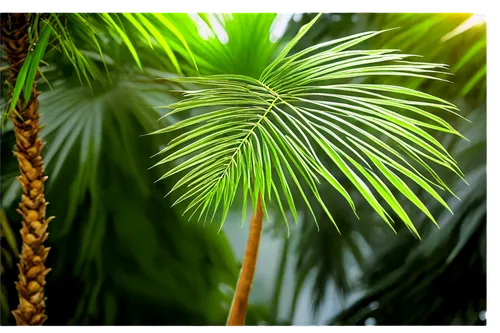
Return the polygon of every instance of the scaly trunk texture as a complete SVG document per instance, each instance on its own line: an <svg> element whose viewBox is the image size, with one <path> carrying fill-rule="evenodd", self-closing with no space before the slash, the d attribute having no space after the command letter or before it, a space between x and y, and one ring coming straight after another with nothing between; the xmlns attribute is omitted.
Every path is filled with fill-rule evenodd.
<svg viewBox="0 0 500 333"><path fill-rule="evenodd" d="M227 326L244 326L248 305L248 301L252 285L258 254L259 245L262 231L263 217L260 194L259 193L256 211L252 216L247 244L244 256L241 270L227 322Z"/></svg>
<svg viewBox="0 0 500 333"><path fill-rule="evenodd" d="M46 319L44 289L46 282L45 277L49 270L44 265L49 249L44 247L43 243L48 237L47 229L49 221L54 217L45 219L47 203L44 196L44 183L47 178L43 173L43 161L40 153L43 145L38 136L40 130L38 108L38 93L35 82L32 88L31 98L26 104L26 108L23 107L24 101L21 95L11 118L13 122L16 140L16 145L14 153L18 160L21 174L18 178L22 188L21 201L17 210L23 217L21 232L22 238L22 252L20 256L19 271L19 281L15 283L19 294L20 305L13 313L18 325L42 325ZM30 43L29 36L30 14L2 14L2 36L6 57L10 65L8 72L9 76L7 82L12 92L24 61L29 51Z"/></svg>

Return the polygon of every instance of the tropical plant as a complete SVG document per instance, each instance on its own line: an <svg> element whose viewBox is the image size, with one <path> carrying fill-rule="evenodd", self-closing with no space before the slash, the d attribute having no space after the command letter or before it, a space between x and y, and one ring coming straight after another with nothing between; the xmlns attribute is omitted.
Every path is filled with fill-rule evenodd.
<svg viewBox="0 0 500 333"><path fill-rule="evenodd" d="M468 13L390 13L386 14L370 13L361 14L357 13L333 13L325 14L325 18L318 23L311 33L312 37L303 41L304 47L347 33L356 33L372 29L380 30L384 29L399 28L372 41L367 45L371 48L383 47L410 50L416 54L424 55L425 59L429 61L449 64L453 75L454 86L445 86L438 83L434 84L424 79L389 77L385 78L384 82L391 83L403 81L404 85L416 89L426 88L446 93L451 96L466 96L473 99L470 93L474 87L482 95L485 90L486 62L486 22L483 15ZM301 19L299 23L308 22L315 14L301 14ZM300 26L292 24L287 33L295 33Z"/></svg>
<svg viewBox="0 0 500 333"><path fill-rule="evenodd" d="M19 292L20 306L13 313L19 325L41 324L46 320L43 287L45 283L45 276L49 270L43 265L50 248L45 248L42 244L48 236L46 232L48 224L53 217L46 219L45 214L46 205L43 187L46 178L43 173L43 162L40 152L43 145L38 137L39 124L37 92L34 87L33 82L36 78L38 64L36 64L31 86L26 89L23 98L19 99L20 88L17 99L13 90L10 110L16 109L12 118L15 127L17 151L15 153L18 159L21 173L19 180L23 189L22 199L18 211L23 217L23 227L21 231L23 238L23 243L21 261L19 265L20 274L19 281L16 285ZM8 19L2 18L2 38L9 64L9 86L23 87L21 81L26 78L29 66L22 66L28 55L30 44L30 20L30 16L22 14L12 14ZM19 79L21 69L23 78ZM43 45L45 37L39 43Z"/></svg>
<svg viewBox="0 0 500 333"><path fill-rule="evenodd" d="M46 91L40 97L41 123L47 124L40 135L49 148L45 153L46 170L51 176L46 185L47 196L57 198L50 204L51 212L57 216L65 216L51 222L51 244L56 253L48 258L48 265L53 268L48 280L58 286L47 290L50 302L50 324L55 325L87 325L91 324L160 325L217 325L223 323L231 298L230 289L237 278L237 262L224 234L214 235L212 227L184 223L180 214L170 207L169 198L161 199L161 193L169 190L172 185L167 182L150 186L163 169L148 171L146 158L162 147L162 139L140 135L161 128L166 122L155 122L158 114L151 106L164 103L168 87L155 83L156 78L175 70L159 48L151 49L147 43L134 43L143 71L139 69L126 45L115 43L104 30L101 46L102 56L90 45L77 47L95 64L103 81L92 81L92 90L81 85L70 60L59 52L48 52L43 60L51 66L41 66L43 77L38 83L39 90ZM241 33L249 24L266 23L276 14L257 14L249 21L245 15L236 15L224 25L230 38L229 43L222 44L216 36L203 41L198 35L196 41L214 45L214 53L201 55L202 48L192 48L195 59L203 57L216 65L220 52L239 47L236 37L259 38L255 32L249 36ZM15 181L16 167L7 156L13 141L12 123L7 123L2 134L2 206L7 210L9 221L15 221L14 203L21 186ZM252 324L267 318L265 307L252 304L246 321ZM186 27L196 27L191 19L181 24L188 15L172 14L169 18L187 39ZM13 281L15 272L3 262L7 272L2 277L2 287ZM194 72L189 59L179 58L181 70ZM173 38L168 40L177 54L182 44ZM259 28L261 41L269 40L269 30ZM9 292L9 306L15 309L16 299ZM2 316L2 325L13 324L8 316ZM279 44L269 43L263 46L275 49ZM205 72L204 63L200 62L199 70ZM237 70L245 68L240 60ZM168 98L177 99L173 93Z"/></svg>
<svg viewBox="0 0 500 333"><path fill-rule="evenodd" d="M397 14L393 13L374 17L371 25L376 25L382 29L395 26L399 27L398 32L388 38L382 38L373 46L382 45L409 50L420 54L426 50L425 59L435 62L446 62L454 74L453 80L454 84L446 94L455 96L466 97L472 102L476 102L476 106L481 105L482 100L473 97L483 96L486 91L486 26L484 16L465 13L445 14ZM429 89L441 92L444 87L431 84L420 79L403 82L415 89L419 89L425 85ZM476 92L475 96L469 95L473 90ZM430 47L436 44L440 47Z"/></svg>
<svg viewBox="0 0 500 333"><path fill-rule="evenodd" d="M44 163L41 153L43 145L39 137L41 127L39 123L37 82L40 75L39 64L51 45L69 58L80 80L85 79L91 87L93 80L102 79L94 62L85 55L78 46L92 45L91 50L99 53L106 67L100 45L102 38L100 32L105 31L118 42L125 44L140 68L141 63L131 38L153 46L149 36L154 37L155 44L163 48L176 71L181 72L177 59L160 29L168 31L182 41L189 56L189 49L182 36L164 14L75 14L2 14L2 40L9 65L7 69L9 76L7 80L11 96L7 112L13 122L16 139L16 149L14 153L18 160L21 174L18 178L23 191L18 211L23 217L21 232L23 242L19 267L19 282L15 285L19 292L20 305L13 313L19 325L41 325L46 320L44 288L46 275L50 270L44 264L49 251L43 244L48 236L47 229L52 217L46 218L46 205L44 185L48 177L44 173ZM2 125L7 117L2 117ZM127 35L136 33L133 38ZM191 54L191 61L195 61Z"/></svg>
<svg viewBox="0 0 500 333"><path fill-rule="evenodd" d="M180 14L173 15L171 20L181 30L184 37L188 42L191 51L196 61L198 71L192 66L181 66L185 75L240 74L250 76L258 76L271 60L277 49L281 44L270 40L271 31L278 17L276 13L233 13L231 14L200 14L196 15ZM172 47L176 52L183 53L183 44L175 40L171 40Z"/></svg>
<svg viewBox="0 0 500 333"><path fill-rule="evenodd" d="M288 226L284 205L288 206L296 221L298 217L296 199L292 194L292 188L296 189L316 220L311 197L341 233L331 213L323 200L318 187L320 179L334 188L357 215L351 194L326 165L328 159L384 221L395 231L394 218L386 211L387 207L419 238L419 233L393 192L402 194L437 225L434 217L406 182L412 181L448 210L449 206L437 191L453 193L436 171L447 170L459 176L463 175L454 159L428 131L460 135L450 124L432 112L436 110L458 115L458 108L445 100L413 89L392 85L348 82L348 79L376 76L404 76L446 81L438 76L446 73L446 65L407 61L409 54L400 54L391 49L364 50L351 48L381 32L366 32L318 44L289 55L292 49L318 19L319 15L301 29L272 62L256 77L243 75L225 74L178 78L171 81L194 86L183 90L184 99L166 107L171 110L163 117L170 117L190 110L195 114L151 134L161 134L183 129L183 133L172 140L158 154L169 154L154 166L181 159L160 180L187 171L169 192L184 188L184 192L173 204L185 203L185 212L211 223L216 217L223 222L237 194L243 199L243 219L245 218L246 204L249 195L253 211L245 256L227 323L231 325L243 325L256 261L263 217L277 209ZM205 108L211 110L196 114L197 110ZM437 164L431 168L429 161Z"/></svg>
<svg viewBox="0 0 500 333"><path fill-rule="evenodd" d="M481 318L481 311L486 310L486 245L486 132L470 126L462 126L461 131L472 141L466 144L456 143L451 149L467 175L471 187L465 187L459 182L453 182L452 187L464 201L448 200L455 214L446 216L437 205L431 204L428 208L440 215L441 230L427 230L424 241L417 243L403 235L379 250L370 264L363 272L362 280L356 287L364 289L363 295L348 308L331 318L329 324L340 325L361 325L370 320L380 325L436 325L451 324L458 325L485 324L485 318ZM486 114L482 108L473 111L470 118L476 126L484 127ZM392 260L381 260L389 256ZM462 288L464 284L468 285L467 289Z"/></svg>
<svg viewBox="0 0 500 333"><path fill-rule="evenodd" d="M425 246L408 235L396 237L380 229L380 223L374 220L362 206L357 211L362 221L357 221L349 216L344 209L339 209L337 201L326 188L321 188L332 205L336 204L337 208L332 214L343 232L342 236L331 232L318 233L309 216L304 216L301 227L300 242L294 250L298 257L296 268L297 279L290 318L298 315L293 306L309 287L307 282L312 281L314 292L311 296L314 310L320 309L319 314L322 318L333 316L329 295L333 288L341 302L342 316L323 323L348 324L361 324L375 320L378 324L444 324L457 323L470 324L478 321L478 314L482 309L485 271L477 270L473 273L464 265L458 265L445 274L461 276L461 283L474 284L475 292L462 294L460 284L452 284L444 288L438 283L449 278L439 270L427 270L426 279L433 282L421 286L427 290L434 287L433 297L414 297L411 302L403 301L409 293L409 289L399 288L382 289L384 285L405 285L413 275L420 274L414 263L399 267L410 257L419 257L418 252L441 244L439 256L448 257L459 244L453 230L473 222L457 218L466 215L475 204L479 210L484 209L479 200L464 204L451 200L447 201L454 213L454 218L447 222L445 215L439 218L441 229L428 228L420 213L408 207L410 216L425 240ZM472 123L462 122L456 117L448 117L450 123L472 140L475 135L484 133L485 119L477 115L485 113L484 106L479 107L485 100L486 82L485 78L486 42L485 25L481 15L460 14L332 14L324 15L316 28L313 41L305 39L305 47L347 34L372 29L399 28L367 41L366 48L398 48L414 54L423 54L425 61L449 63L453 75L453 86L418 78L390 76L364 79L365 83L378 83L403 85L415 89L425 89L459 105L463 113ZM465 140L455 140L444 133L435 133L435 137L452 155L456 156L477 196L486 196L484 184L473 175L477 172L468 168L468 160L478 162L477 168L484 168L485 161L479 156L462 158L459 151L473 145ZM440 215L442 210L422 191L409 185L433 214ZM459 242L469 242L476 252L484 252L484 243L475 242L476 234L463 233L468 239ZM485 219L477 215L478 228L484 230ZM454 193L461 193L464 184L459 182L453 188ZM320 226L328 222L328 218L319 214L318 219ZM300 25L292 22L289 32L297 31ZM302 23L314 16L309 14L302 14ZM485 137L482 143L476 146L478 154L485 145ZM451 175L444 182L454 184L455 178ZM382 293L392 299L377 299ZM453 306L443 304L442 299L452 302ZM381 293L372 298L374 289ZM399 201L403 196L399 193L395 193ZM453 312L460 306L462 313ZM364 299L359 302L354 302L360 297ZM463 199L468 195L458 194ZM461 293L460 300L454 298ZM398 269L398 277L393 273Z"/></svg>
<svg viewBox="0 0 500 333"><path fill-rule="evenodd" d="M165 96L170 90L154 81L172 66L159 50L151 50L148 45L136 45L143 69L138 68L125 45L108 40L101 45L111 82L100 85L93 84L93 94L87 86L81 86L69 60L59 53L47 54L46 61L53 65L41 67L52 88L50 92L44 79L38 84L44 92L40 97L41 122L47 124L41 134L48 147L45 157L47 171L51 176L46 185L47 196L57 198L51 204L51 212L62 217L51 222L51 244L56 253L48 257L48 265L53 268L48 278L50 287L46 291L49 298L49 320L51 325L190 325L215 325L223 322L232 297L224 287L237 279L237 264L227 238L212 228L185 222L162 196L172 186L168 182L152 185L164 170L148 170L148 158L161 147L161 138L140 136L165 126L166 122L156 122L159 113L151 107L176 96ZM9 148L14 143L10 122L2 134L2 204L8 212L9 222L17 215L11 207L20 188L15 180L15 162L8 158ZM2 277L2 284L9 285L16 277L6 264L6 275ZM254 324L265 314L250 309L249 320ZM106 75L102 61L97 54L96 61L99 69ZM2 316L2 325L11 325L10 316ZM13 309L17 304L15 298L9 296L9 304Z"/></svg>

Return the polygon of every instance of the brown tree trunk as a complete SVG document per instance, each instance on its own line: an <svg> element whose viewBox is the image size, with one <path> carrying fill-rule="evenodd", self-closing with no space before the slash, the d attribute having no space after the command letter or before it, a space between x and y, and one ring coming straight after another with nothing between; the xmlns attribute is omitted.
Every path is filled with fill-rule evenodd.
<svg viewBox="0 0 500 333"><path fill-rule="evenodd" d="M43 161L40 153L43 145L38 136L40 130L38 108L38 92L34 83L32 90L30 101L24 101L21 95L11 116L14 126L16 141L14 153L18 160L21 174L18 178L22 188L21 200L17 210L23 218L21 232L22 238L22 250L18 266L20 274L16 287L19 293L19 307L12 312L18 325L42 325L46 319L44 290L46 274L50 271L43 265L50 249L44 247L43 243L48 237L47 229L49 221L54 217L45 219L47 203L44 196L44 183L47 178L43 173ZM7 82L12 92L22 66L30 48L29 32L30 22L30 14L2 14L2 39L7 59L10 65L8 72L9 76ZM26 102L27 107L23 107Z"/></svg>
<svg viewBox="0 0 500 333"><path fill-rule="evenodd" d="M241 270L227 322L227 326L243 326L245 321L247 310L249 297L252 285L258 254L259 245L262 231L263 217L261 202L261 197L259 194L256 210L253 215L251 220L248 239Z"/></svg>

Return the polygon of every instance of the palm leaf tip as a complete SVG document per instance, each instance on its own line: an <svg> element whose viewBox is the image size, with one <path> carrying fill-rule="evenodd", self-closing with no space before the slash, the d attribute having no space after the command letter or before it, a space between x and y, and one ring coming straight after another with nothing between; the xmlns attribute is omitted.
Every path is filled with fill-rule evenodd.
<svg viewBox="0 0 500 333"><path fill-rule="evenodd" d="M387 206L420 238L417 231L399 200L400 193L437 224L434 218L407 182L421 188L449 209L445 201L436 190L449 189L430 165L437 165L461 176L457 163L429 131L461 135L437 114L444 111L456 115L458 110L453 104L429 94L403 87L371 83L350 83L350 79L397 75L440 80L436 75L446 73L443 65L410 61L398 62L408 55L395 54L393 50L364 50L352 49L358 44L382 32L361 33L307 48L292 55L287 54L312 25L307 25L299 34L263 72L259 80L241 75L218 75L180 78L175 80L196 85L197 90L186 90L184 99L170 106L170 114L202 110L201 114L180 121L156 132L162 133L181 129L185 132L168 145L174 149L158 165L183 158L165 177L191 170L177 181L176 188L185 188L181 198L189 203L187 210L193 209L200 216L214 216L219 209L224 217L241 187L244 201L249 194L255 202L257 193L261 193L264 202L277 202L286 223L285 204L297 220L296 204L293 192L297 191L313 215L314 210L310 200L316 200L335 225L334 220L322 197L318 183L323 180L342 196L350 205L355 215L355 205L345 186L353 186L391 228L394 221L386 210ZM348 181L340 182L341 177Z"/></svg>

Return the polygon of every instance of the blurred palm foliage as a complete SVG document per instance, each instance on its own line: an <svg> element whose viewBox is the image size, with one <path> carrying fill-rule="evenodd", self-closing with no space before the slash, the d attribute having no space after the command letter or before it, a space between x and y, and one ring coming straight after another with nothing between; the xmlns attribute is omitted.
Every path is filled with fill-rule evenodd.
<svg viewBox="0 0 500 333"><path fill-rule="evenodd" d="M152 49L156 48L164 51L165 58L169 60L169 71L182 74L181 68L179 64L179 55L175 55L168 40L173 40L182 46L180 54L197 71L198 69L192 53L186 41L182 35L171 21L171 14L151 13L125 13L121 14L111 13L90 14L86 13L46 13L42 14L26 14L27 19L30 23L28 32L30 51L24 60L16 81L15 87L12 87L12 95L7 113L13 112L21 92L24 92L24 100L29 100L33 83L37 75L39 66L46 57L46 52L59 51L71 62L73 68L81 83L86 82L91 90L93 85L91 81L102 81L107 73L106 63L101 44L113 42L119 44L124 44L138 67L142 69L142 63L135 46L146 44ZM100 71L95 62L97 56L106 71ZM2 20L10 21L11 17L7 14L2 14ZM190 18L182 17L183 21L177 23L191 22ZM8 117L3 117L2 126ZM93 55L87 53L92 50Z"/></svg>
<svg viewBox="0 0 500 333"><path fill-rule="evenodd" d="M237 263L227 239L213 227L186 223L163 196L173 184L155 182L166 169L148 171L150 158L162 146L155 138L142 135L161 128L166 122L157 122L160 115L153 107L176 99L168 93L172 87L158 84L156 78L172 76L170 59L141 42L134 45L141 62L143 71L137 69L135 56L129 53L126 43L119 44L111 38L100 44L102 56L85 42L76 40L75 45L92 60L101 73L108 73L110 80L93 81L92 89L81 85L70 61L57 52L49 52L44 61L50 65L41 67L44 79L39 82L42 123L46 124L43 133L47 173L51 175L47 190L47 197L53 198L49 209L57 218L50 233L52 249L47 265L53 268L47 283L55 287L47 291L50 324L126 324L143 325L166 324L220 324L224 322L232 296L230 291L238 275ZM16 179L16 164L10 153L15 138L8 124L2 134L2 205L11 224L17 217L12 205L20 192ZM10 308L15 308L16 296L11 287L17 272L9 260L2 260L8 270L2 280ZM13 324L12 317L2 315L2 324ZM249 320L256 322L259 312L250 312ZM2 249L9 250L9 242L2 242Z"/></svg>
<svg viewBox="0 0 500 333"><path fill-rule="evenodd" d="M225 14L200 14L196 15L186 14L178 14L172 17L172 22L181 28L184 37L189 43L189 48L193 54L201 75L222 74L239 74L254 77L258 77L264 68L271 62L272 58L280 44L271 42L270 34L277 17L275 13L262 13L258 14L250 13L230 13ZM182 43L171 39L172 47L179 52L186 52ZM193 65L185 68L187 75L196 75Z"/></svg>
<svg viewBox="0 0 500 333"><path fill-rule="evenodd" d="M368 268L363 271L362 286L366 288L366 294L349 308L333 318L331 323L344 325L363 324L370 319L380 325L434 325L451 324L460 325L481 324L480 314L486 307L486 288L485 283L486 261L486 175L484 154L486 137L485 132L480 133L476 130L469 127L468 136L472 142L467 146L458 144L453 151L459 162L466 167L464 171L471 186L465 188L460 182L453 186L461 201L449 200L455 215L443 214L439 217L441 230L429 229L421 243L414 243L410 237L401 235L390 244L379 248L375 257ZM485 122L485 113L478 109L468 118L476 124ZM441 212L440 208L431 206L432 211Z"/></svg>
<svg viewBox="0 0 500 333"><path fill-rule="evenodd" d="M179 119L166 118L156 121L165 113L151 107L177 101L176 87L156 78L174 76L175 69L168 56L144 43L137 43L137 50L143 70L139 70L126 44L118 44L111 39L101 45L103 57L84 40L75 42L101 73L109 72L110 80L95 81L91 89L81 85L71 63L57 52L49 52L44 60L50 66L42 66L40 110L43 114L46 166L50 179L47 188L50 214L57 216L50 226L51 252L47 264L55 269L48 275L48 325L224 325L238 273L238 261L224 232L217 233L217 226L192 223L172 206L171 197L163 198L177 180L154 182L169 169L169 165L148 170L154 161L148 159L164 146L165 137L142 136ZM265 231L273 234L281 249L278 253L261 252L261 256L274 256L279 265L264 268L275 272L274 286L266 304L252 304L246 324L294 324L304 295L311 289L309 308L312 316L327 318L320 324L486 324L479 315L486 307L486 105L486 24L477 24L465 30L457 29L473 15L468 14L331 14L323 15L291 52L325 41L359 32L399 27L367 41L363 48L391 48L423 56L422 61L449 64L454 84L400 77L371 77L372 82L401 85L422 90L457 104L470 122L454 118L446 119L471 142L445 135L436 137L459 163L470 186L450 175L445 180L463 201L450 197L448 202L455 215L450 215L421 192L421 198L438 221L440 229L424 220L424 215L404 205L424 240L416 240L402 223L396 223L397 236L352 192L360 220L358 221L335 192L320 186L342 235L338 233L320 207L314 207L320 230L306 213L288 241L284 223L274 223ZM283 15L267 14L239 14L205 15L172 14L170 19L188 44L201 74L233 73L256 77L301 26L313 18L315 14L296 14L289 21L283 37L271 40L272 32ZM18 304L13 282L16 278L14 239L19 244L14 206L20 188L14 180L17 164L10 154L15 140L8 124L1 135L2 255L2 325L14 324L5 304L13 308ZM182 42L170 31L163 31L177 57L182 73L194 75L196 71ZM292 279L293 289L283 288L286 279ZM290 265L295 268L291 277L285 268ZM347 183L340 173L335 175L342 184ZM235 210L241 211L241 203L235 202ZM302 213L307 207L296 207Z"/></svg>
<svg viewBox="0 0 500 333"><path fill-rule="evenodd" d="M448 64L453 74L453 85L402 77L388 77L373 79L378 83L398 84L431 92L460 106L462 113L470 122L450 120L451 124L467 137L471 142L446 136L436 136L463 167L469 186L459 182L451 188L462 201L452 198L448 202L455 215L451 215L434 206L423 193L424 203L437 218L441 229L422 223L425 218L414 210L410 210L412 219L416 220L417 229L422 231L423 242L417 241L403 229L397 237L380 228L380 223L374 217L363 216L359 222L345 215L346 209L339 208L333 218L339 221L340 229L347 231L341 236L336 233L323 231L316 233L309 223L303 223L302 236L309 231L310 237L302 238L296 250L298 257L296 268L299 279L296 286L295 294L302 292L304 275L314 274L313 311L325 301L327 287L333 285L337 296L344 302L342 311L325 324L358 325L369 324L396 325L486 324L481 314L486 308L486 83L486 34L484 21L470 14L331 14L316 26L315 43L352 32L400 27L385 34L366 47L376 48L380 47L397 48L407 53L423 55L422 60ZM314 15L304 14L300 23L306 22ZM339 202L332 196L332 206ZM467 21L477 22L471 27ZM465 292L463 285L471 286Z"/></svg>

